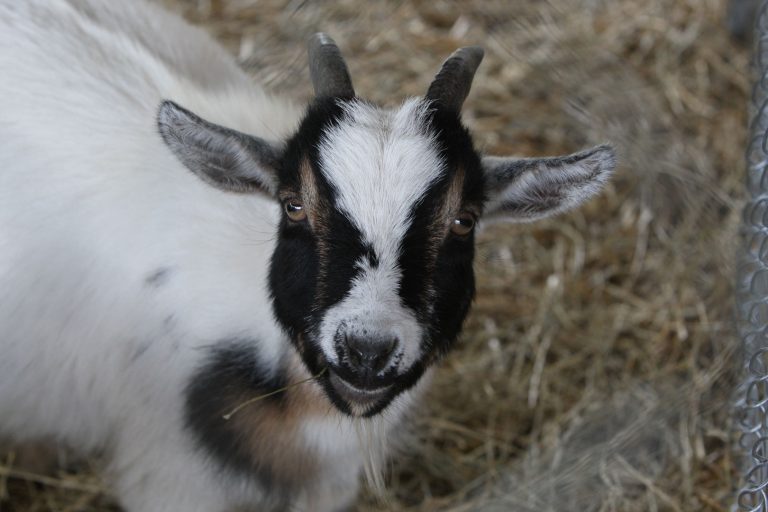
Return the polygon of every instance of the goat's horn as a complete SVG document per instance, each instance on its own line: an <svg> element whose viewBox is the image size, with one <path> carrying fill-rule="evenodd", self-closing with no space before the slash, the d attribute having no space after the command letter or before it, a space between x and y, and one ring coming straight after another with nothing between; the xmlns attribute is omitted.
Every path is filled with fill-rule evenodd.
<svg viewBox="0 0 768 512"><path fill-rule="evenodd" d="M309 39L308 46L309 65L311 80L317 97L332 97L353 98L355 94L347 67L339 49L333 40L326 33L317 33Z"/></svg>
<svg viewBox="0 0 768 512"><path fill-rule="evenodd" d="M462 48L454 52L444 63L441 69L429 87L426 97L451 110L459 111L469 92L474 75L484 56L484 50L478 46Z"/></svg>

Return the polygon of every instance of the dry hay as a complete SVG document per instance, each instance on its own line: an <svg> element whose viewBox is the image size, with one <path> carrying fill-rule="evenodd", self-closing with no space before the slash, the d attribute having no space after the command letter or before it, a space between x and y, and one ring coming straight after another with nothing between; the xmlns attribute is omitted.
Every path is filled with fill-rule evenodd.
<svg viewBox="0 0 768 512"><path fill-rule="evenodd" d="M743 188L742 154L745 142L748 52L731 41L724 28L726 7L723 0L428 0L415 2L166 0L167 4L208 29L235 53L246 69L270 87L303 100L310 95L303 42L313 30L330 31L345 52L359 93L387 105L424 92L442 58L462 44L482 44L488 51L465 109L465 118L487 152L538 155L561 153L610 139L620 148L620 170L603 195L578 211L537 225L489 226L481 236L478 257L479 295L458 348L443 364L406 445L393 462L384 497L363 493L359 510L680 511L728 511L738 472L730 448L730 401L739 345L732 328L732 277ZM9 459L0 459L0 511L30 512L36 510L112 510L91 470L40 476L21 473Z"/></svg>

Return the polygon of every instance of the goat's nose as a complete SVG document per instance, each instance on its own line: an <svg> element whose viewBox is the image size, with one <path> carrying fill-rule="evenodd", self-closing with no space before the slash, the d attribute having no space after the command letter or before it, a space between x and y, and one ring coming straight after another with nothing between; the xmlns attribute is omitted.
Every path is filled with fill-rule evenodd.
<svg viewBox="0 0 768 512"><path fill-rule="evenodd" d="M397 345L397 338L392 337L388 338L361 337L348 334L345 338L347 357L350 364L355 369L368 373L377 373L384 369L390 361L395 348Z"/></svg>

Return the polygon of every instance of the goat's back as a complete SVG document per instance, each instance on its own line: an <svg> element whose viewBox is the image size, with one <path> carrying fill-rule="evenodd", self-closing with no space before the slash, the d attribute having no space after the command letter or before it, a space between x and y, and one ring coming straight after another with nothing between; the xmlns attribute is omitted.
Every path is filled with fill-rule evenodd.
<svg viewBox="0 0 768 512"><path fill-rule="evenodd" d="M264 339L279 339L270 311L265 282L277 208L267 199L222 193L206 185L181 166L158 136L155 117L161 99L171 99L218 123L270 139L284 138L299 117L292 105L276 101L251 83L227 54L203 33L144 1L114 2L83 0L0 0L0 333L0 432L19 436L58 435L85 446L105 440L112 422L127 421L133 404L166 402L170 411L178 410L179 394L196 363L196 347L242 332L264 333ZM279 347L261 347L274 355ZM145 411L145 421L151 421L152 411Z"/></svg>

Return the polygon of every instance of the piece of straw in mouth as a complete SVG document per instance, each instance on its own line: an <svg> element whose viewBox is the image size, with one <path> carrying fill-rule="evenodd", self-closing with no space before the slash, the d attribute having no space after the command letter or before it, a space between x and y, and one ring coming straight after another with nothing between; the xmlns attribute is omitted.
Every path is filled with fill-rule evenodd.
<svg viewBox="0 0 768 512"><path fill-rule="evenodd" d="M223 420L228 420L235 414L244 408L256 402L269 397L285 391L289 389L300 385L319 378L326 372L327 368L325 366L318 374L288 385L265 394L260 395L250 399L240 404L228 413L222 416Z"/></svg>

